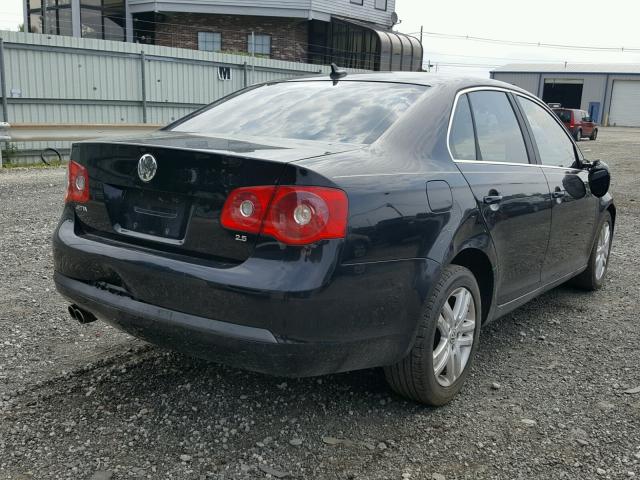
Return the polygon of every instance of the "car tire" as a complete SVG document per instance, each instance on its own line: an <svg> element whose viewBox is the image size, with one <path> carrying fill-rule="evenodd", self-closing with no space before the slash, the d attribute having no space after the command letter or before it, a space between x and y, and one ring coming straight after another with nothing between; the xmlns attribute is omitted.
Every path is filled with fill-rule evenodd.
<svg viewBox="0 0 640 480"><path fill-rule="evenodd" d="M404 359L394 365L385 367L384 371L387 382L394 391L409 399L432 406L441 406L452 400L462 387L472 365L478 345L482 318L481 313L481 298L477 282L471 271L464 267L450 264L444 270L425 303L418 327L414 345ZM468 294L470 298L466 311L464 311L464 302ZM450 336L445 338L447 330ZM447 363L442 369L443 362Z"/></svg>
<svg viewBox="0 0 640 480"><path fill-rule="evenodd" d="M612 218L608 210L604 215L598 226L597 235L591 252L586 270L574 278L571 282L573 285L583 289L593 291L601 288L604 284L610 256L613 234L613 227Z"/></svg>
<svg viewBox="0 0 640 480"><path fill-rule="evenodd" d="M582 131L581 129L577 129L574 136L576 142L580 141L582 137Z"/></svg>
<svg viewBox="0 0 640 480"><path fill-rule="evenodd" d="M591 136L590 134L590 140L595 141L597 139L598 131L599 130L595 129L592 132Z"/></svg>

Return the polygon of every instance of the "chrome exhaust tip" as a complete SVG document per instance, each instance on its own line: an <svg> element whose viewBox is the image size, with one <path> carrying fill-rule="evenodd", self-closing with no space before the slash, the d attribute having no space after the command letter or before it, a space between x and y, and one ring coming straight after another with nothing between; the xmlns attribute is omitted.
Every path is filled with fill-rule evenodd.
<svg viewBox="0 0 640 480"><path fill-rule="evenodd" d="M93 322L97 320L94 314L77 306L77 305L73 304L68 307L68 309L70 316L81 324L85 324Z"/></svg>

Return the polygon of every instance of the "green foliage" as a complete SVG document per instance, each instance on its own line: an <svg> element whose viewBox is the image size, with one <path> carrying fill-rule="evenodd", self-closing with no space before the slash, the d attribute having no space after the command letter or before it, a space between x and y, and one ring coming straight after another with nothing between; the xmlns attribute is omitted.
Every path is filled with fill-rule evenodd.
<svg viewBox="0 0 640 480"><path fill-rule="evenodd" d="M18 149L16 145L11 143L6 143L6 147L2 151L2 156L3 166L7 166L11 164L17 155Z"/></svg>

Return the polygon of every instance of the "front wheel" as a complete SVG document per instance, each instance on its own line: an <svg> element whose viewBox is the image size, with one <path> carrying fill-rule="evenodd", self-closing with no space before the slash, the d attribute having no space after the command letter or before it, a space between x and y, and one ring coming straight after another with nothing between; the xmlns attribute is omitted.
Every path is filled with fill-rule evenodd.
<svg viewBox="0 0 640 480"><path fill-rule="evenodd" d="M481 318L481 303L479 289L474 275L466 268L454 264L445 268L426 303L420 321L414 345L405 358L396 364L384 368L385 376L391 388L404 397L433 406L440 406L450 402L461 389L471 367L479 341Z"/></svg>
<svg viewBox="0 0 640 480"><path fill-rule="evenodd" d="M590 140L595 141L597 139L598 131L599 130L595 129L592 132L591 137L590 135Z"/></svg>
<svg viewBox="0 0 640 480"><path fill-rule="evenodd" d="M579 275L573 279L572 283L576 286L588 290L595 290L599 289L603 286L608 266L608 262L610 254L613 232L612 219L610 214L607 210L604 215L599 226L597 238L589 258L587 269Z"/></svg>

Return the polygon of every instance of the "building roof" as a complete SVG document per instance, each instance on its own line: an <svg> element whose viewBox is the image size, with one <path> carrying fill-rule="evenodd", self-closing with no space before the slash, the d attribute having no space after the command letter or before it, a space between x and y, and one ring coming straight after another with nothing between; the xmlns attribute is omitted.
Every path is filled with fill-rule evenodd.
<svg viewBox="0 0 640 480"><path fill-rule="evenodd" d="M498 73L561 73L565 72L570 73L596 73L605 74L609 73L622 74L640 74L640 64L627 64L623 63L609 64L581 63L556 63L534 64L523 64L508 64L493 70L493 72Z"/></svg>
<svg viewBox="0 0 640 480"><path fill-rule="evenodd" d="M272 17L299 18L330 22L333 15L338 15L352 19L356 19L377 24L389 28L393 25L393 15L395 8L395 0L388 0L386 10L374 8L373 1L366 5L357 4L346 0L204 0L127 0L127 4L131 13L147 12L173 12Z"/></svg>
<svg viewBox="0 0 640 480"><path fill-rule="evenodd" d="M396 71L418 71L422 70L423 53L423 47L419 40L414 36L379 27L373 24L339 16L334 16L335 19L365 28L371 31L376 35L380 42L380 64L381 70Z"/></svg>

